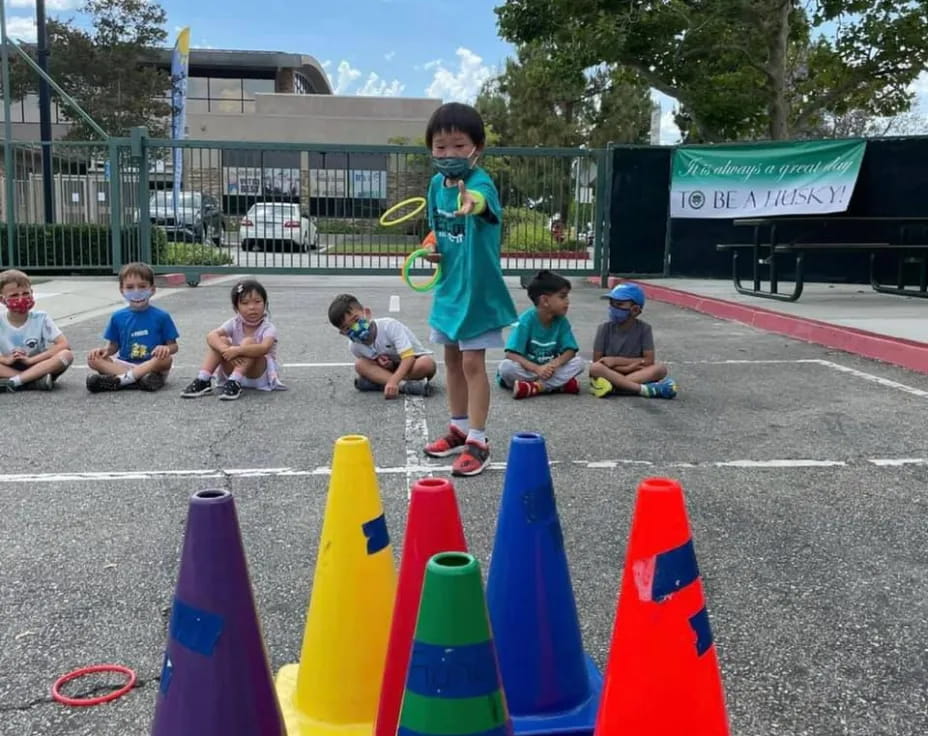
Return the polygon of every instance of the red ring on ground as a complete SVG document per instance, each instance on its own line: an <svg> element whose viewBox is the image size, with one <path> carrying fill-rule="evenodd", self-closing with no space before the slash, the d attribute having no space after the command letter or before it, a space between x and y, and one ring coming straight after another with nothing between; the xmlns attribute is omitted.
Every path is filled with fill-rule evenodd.
<svg viewBox="0 0 928 736"><path fill-rule="evenodd" d="M108 702L120 697L133 688L137 680L136 673L131 669L121 665L105 664L88 666L79 668L58 678L54 684L51 693L54 700L65 705L78 707L83 706L93 706ZM85 699L71 698L60 693L60 687L66 683L89 674L97 673L106 672L122 674L128 678L127 683L120 688L102 696Z"/></svg>

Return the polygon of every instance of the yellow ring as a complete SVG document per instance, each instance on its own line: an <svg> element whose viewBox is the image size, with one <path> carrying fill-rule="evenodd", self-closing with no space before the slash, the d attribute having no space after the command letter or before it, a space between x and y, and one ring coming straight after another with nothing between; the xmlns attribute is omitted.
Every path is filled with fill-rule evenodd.
<svg viewBox="0 0 928 736"><path fill-rule="evenodd" d="M428 255L433 252L430 248L421 248L416 250L409 254L405 260L401 269L401 276L405 281L409 287L418 292L425 292L431 290L437 283L441 275L441 266L440 262L436 264L436 268L434 274L430 280L421 284L415 284L410 280L409 272L412 262L418 258Z"/></svg>
<svg viewBox="0 0 928 736"><path fill-rule="evenodd" d="M379 221L382 226L393 226L404 222L408 220L422 212L426 205L426 199L423 197L411 197L394 205L382 214ZM405 206L418 201L419 206L414 210L406 215L390 221L386 221L389 215Z"/></svg>

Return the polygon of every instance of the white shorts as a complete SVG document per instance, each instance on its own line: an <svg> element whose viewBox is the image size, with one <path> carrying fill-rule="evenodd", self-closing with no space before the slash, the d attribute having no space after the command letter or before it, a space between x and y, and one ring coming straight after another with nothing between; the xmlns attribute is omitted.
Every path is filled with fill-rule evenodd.
<svg viewBox="0 0 928 736"><path fill-rule="evenodd" d="M503 339L502 328L491 330L471 338L463 340L453 340L444 333L434 328L431 328L430 337L430 342L443 345L455 345L461 351L470 351L483 350L497 348L503 348L505 343Z"/></svg>
<svg viewBox="0 0 928 736"><path fill-rule="evenodd" d="M256 378L243 377L240 385L244 388L249 388L264 391L287 390L287 388L281 381L279 375L279 367L275 360L268 356L266 359L266 370L260 377ZM222 385L228 380L228 376L220 365L215 372L218 385Z"/></svg>

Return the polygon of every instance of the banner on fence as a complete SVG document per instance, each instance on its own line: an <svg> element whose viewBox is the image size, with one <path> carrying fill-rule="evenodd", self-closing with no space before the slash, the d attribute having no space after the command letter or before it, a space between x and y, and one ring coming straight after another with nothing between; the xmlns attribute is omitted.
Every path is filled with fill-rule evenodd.
<svg viewBox="0 0 928 736"><path fill-rule="evenodd" d="M820 214L846 211L852 196L865 149L865 142L861 140L776 143L750 145L679 148L673 153L670 217L699 219L712 218L729 219L757 216Z"/></svg>

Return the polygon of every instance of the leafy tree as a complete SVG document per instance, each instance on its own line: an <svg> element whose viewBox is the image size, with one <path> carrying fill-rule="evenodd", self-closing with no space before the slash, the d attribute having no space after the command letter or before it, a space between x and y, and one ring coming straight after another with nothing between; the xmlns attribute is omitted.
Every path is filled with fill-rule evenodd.
<svg viewBox="0 0 928 736"><path fill-rule="evenodd" d="M508 0L497 9L502 37L515 43L545 43L556 49L559 56L585 64L618 64L635 71L650 85L681 103L681 119L689 141L768 137L775 139L812 135L826 118L858 110L870 115L889 117L910 108L912 100L908 87L928 62L928 0L664 0L658 3L647 0Z"/></svg>
<svg viewBox="0 0 928 736"><path fill-rule="evenodd" d="M132 126L146 126L154 136L167 134L172 108L169 99L171 79L168 73L145 61L153 61L153 50L164 45L168 34L164 29L166 14L161 6L150 0L87 0L80 10L90 18L91 31L76 27L73 23L49 19L47 25L50 52L48 73L111 136L127 135ZM19 98L38 89L38 76L19 59L15 64L11 85L14 96ZM74 124L66 137L79 140L93 139L97 136L76 113L59 100L60 109ZM35 56L35 48L29 48L29 53Z"/></svg>

